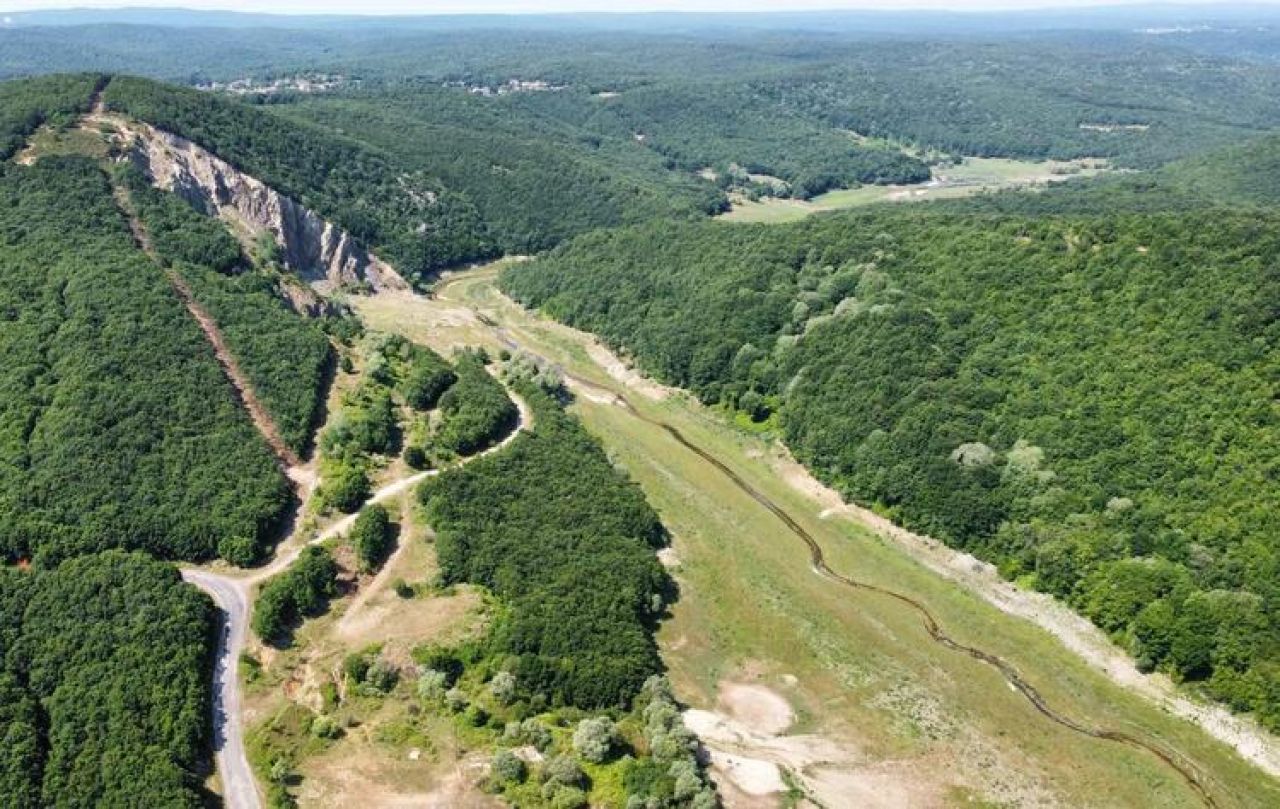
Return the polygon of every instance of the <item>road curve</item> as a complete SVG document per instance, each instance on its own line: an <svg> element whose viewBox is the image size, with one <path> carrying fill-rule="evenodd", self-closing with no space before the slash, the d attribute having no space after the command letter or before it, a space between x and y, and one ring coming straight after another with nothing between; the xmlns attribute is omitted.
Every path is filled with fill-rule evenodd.
<svg viewBox="0 0 1280 809"><path fill-rule="evenodd" d="M218 641L213 679L212 720L214 735L215 762L222 781L222 795L227 809L261 809L263 802L245 751L239 663L247 639L250 595L254 587L288 567L305 548L348 532L358 515L350 514L330 525L306 543L299 543L278 554L268 565L237 576L217 573L201 568L185 568L180 571L184 580L209 595L221 611L223 619ZM518 423L510 433L490 448L461 460L459 466L502 450L534 424L532 411L525 399L507 390L518 409ZM374 492L364 505L380 503L405 493L427 478L441 473L435 468L394 481Z"/></svg>

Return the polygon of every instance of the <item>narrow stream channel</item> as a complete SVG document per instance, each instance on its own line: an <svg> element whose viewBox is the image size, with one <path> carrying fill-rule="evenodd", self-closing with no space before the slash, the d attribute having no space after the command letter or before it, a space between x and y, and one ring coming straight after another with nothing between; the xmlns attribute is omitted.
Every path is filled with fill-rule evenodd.
<svg viewBox="0 0 1280 809"><path fill-rule="evenodd" d="M1127 732L1089 726L1055 710L1038 690L1024 679L1013 664L994 654L956 641L944 632L935 617L925 605L908 595L838 573L828 566L821 546L814 536L781 507L718 459L685 437L675 426L640 413L621 392L564 372L564 379L579 386L598 390L613 397L616 403L632 416L665 432L680 444L720 471L738 488L774 515L807 546L814 570L827 579L855 590L873 593L901 602L920 615L926 632L934 642L951 650L964 653L997 669L1010 685L1040 713L1056 724L1088 737L1118 743L1153 755L1178 774L1205 806L1214 809L1219 805L1192 764L1176 753ZM501 343L513 351L523 349L501 326L483 313L477 312L478 319L493 330Z"/></svg>

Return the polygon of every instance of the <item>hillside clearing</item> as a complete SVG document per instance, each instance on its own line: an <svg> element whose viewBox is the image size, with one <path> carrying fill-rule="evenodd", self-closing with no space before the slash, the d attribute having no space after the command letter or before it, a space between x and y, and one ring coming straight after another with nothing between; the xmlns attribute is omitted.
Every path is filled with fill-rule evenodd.
<svg viewBox="0 0 1280 809"><path fill-rule="evenodd" d="M754 201L743 197L733 198L731 210L719 217L724 221L744 223L779 223L797 221L815 213L838 210L885 202L909 202L960 198L990 191L1055 183L1078 177L1093 176L1108 170L1106 161L1095 159L1041 162L1002 158L986 158L966 157L961 163L951 166L933 166L931 180L911 185L866 185L856 188L831 191L807 200L783 198L764 198Z"/></svg>

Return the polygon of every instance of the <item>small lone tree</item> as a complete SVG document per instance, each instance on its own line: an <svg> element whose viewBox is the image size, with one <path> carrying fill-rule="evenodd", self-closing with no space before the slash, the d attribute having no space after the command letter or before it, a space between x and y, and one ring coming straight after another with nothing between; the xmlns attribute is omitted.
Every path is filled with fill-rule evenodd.
<svg viewBox="0 0 1280 809"><path fill-rule="evenodd" d="M617 741L617 730L612 720L606 717L582 720L573 736L573 748L585 760L594 763L601 763L610 755Z"/></svg>
<svg viewBox="0 0 1280 809"><path fill-rule="evenodd" d="M499 671L492 679L489 684L489 692L500 704L505 705L509 704L516 694L516 677L508 671Z"/></svg>
<svg viewBox="0 0 1280 809"><path fill-rule="evenodd" d="M448 677L444 672L432 669L428 669L419 676L416 688L418 697L423 700L434 701L443 699L448 686Z"/></svg>
<svg viewBox="0 0 1280 809"><path fill-rule="evenodd" d="M370 572L380 566L390 552L393 544L392 528L389 514L386 508L379 504L373 504L363 508L357 517L351 532L350 539L362 572Z"/></svg>
<svg viewBox="0 0 1280 809"><path fill-rule="evenodd" d="M495 755L491 764L491 774L492 780L496 787L501 788L511 784L517 784L524 781L527 773L525 763L510 750L502 750Z"/></svg>

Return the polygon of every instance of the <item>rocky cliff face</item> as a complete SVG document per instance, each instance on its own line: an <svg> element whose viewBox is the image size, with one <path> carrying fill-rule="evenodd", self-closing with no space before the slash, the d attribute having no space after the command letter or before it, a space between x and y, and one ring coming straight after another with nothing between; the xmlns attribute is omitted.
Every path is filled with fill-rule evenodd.
<svg viewBox="0 0 1280 809"><path fill-rule="evenodd" d="M364 284L376 290L408 288L393 268L360 245L351 235L294 200L239 170L192 142L147 125L130 122L127 133L132 142L132 158L158 187L174 192L209 213L221 216L246 242L257 238L263 233L270 233L280 247L284 264L305 280L323 288Z"/></svg>

